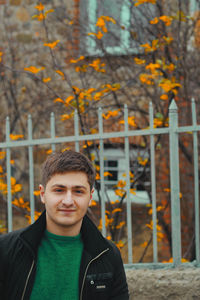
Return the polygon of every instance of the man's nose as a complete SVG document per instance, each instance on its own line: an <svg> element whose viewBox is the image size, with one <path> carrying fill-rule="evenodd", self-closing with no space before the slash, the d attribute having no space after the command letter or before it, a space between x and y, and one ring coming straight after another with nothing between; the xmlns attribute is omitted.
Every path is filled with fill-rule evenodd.
<svg viewBox="0 0 200 300"><path fill-rule="evenodd" d="M73 204L73 200L71 191L67 191L63 198L62 203L68 205L69 205Z"/></svg>

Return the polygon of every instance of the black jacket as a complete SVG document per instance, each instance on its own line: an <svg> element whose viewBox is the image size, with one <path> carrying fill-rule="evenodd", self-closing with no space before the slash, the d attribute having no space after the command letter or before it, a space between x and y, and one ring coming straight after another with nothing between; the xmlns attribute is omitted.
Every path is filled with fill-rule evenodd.
<svg viewBox="0 0 200 300"><path fill-rule="evenodd" d="M122 261L119 251L115 245L104 238L89 218L85 215L81 229L81 234L84 246L80 269L79 280L79 300L129 300L128 289ZM5 235L0 236L0 300L29 300L34 282L34 278L36 273L37 255L38 247L43 236L44 231L46 227L46 214L44 212L35 223L26 228L15 231Z"/></svg>

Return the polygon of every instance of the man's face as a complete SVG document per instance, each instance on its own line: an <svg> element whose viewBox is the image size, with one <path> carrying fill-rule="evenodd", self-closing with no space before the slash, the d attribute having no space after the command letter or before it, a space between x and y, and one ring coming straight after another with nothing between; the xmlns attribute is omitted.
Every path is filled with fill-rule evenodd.
<svg viewBox="0 0 200 300"><path fill-rule="evenodd" d="M40 185L41 199L44 204L46 208L47 230L54 234L61 235L65 235L74 236L79 234L83 218L87 211L90 201L92 198L92 191L90 191L90 187L87 176L84 172L75 171L71 171L63 174L55 174L48 182L45 189L42 185Z"/></svg>

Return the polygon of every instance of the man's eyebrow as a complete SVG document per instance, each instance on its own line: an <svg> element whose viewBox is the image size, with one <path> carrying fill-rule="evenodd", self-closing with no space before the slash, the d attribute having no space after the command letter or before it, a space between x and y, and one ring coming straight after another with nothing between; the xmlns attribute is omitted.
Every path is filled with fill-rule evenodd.
<svg viewBox="0 0 200 300"><path fill-rule="evenodd" d="M82 188L86 190L86 187L83 185L74 185L76 186L72 186L72 188L77 188L78 189Z"/></svg>
<svg viewBox="0 0 200 300"><path fill-rule="evenodd" d="M83 185L76 185L72 186L72 188L79 189L81 188L86 190L87 188ZM56 184L52 185L52 188L58 187L61 188L66 188L67 186L60 184Z"/></svg>
<svg viewBox="0 0 200 300"><path fill-rule="evenodd" d="M61 184L56 184L52 185L52 188L56 187L65 188L66 188L66 186Z"/></svg>

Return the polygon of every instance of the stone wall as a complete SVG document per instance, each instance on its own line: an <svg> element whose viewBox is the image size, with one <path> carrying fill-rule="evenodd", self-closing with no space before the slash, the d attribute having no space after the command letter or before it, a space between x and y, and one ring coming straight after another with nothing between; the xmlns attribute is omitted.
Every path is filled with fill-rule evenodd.
<svg viewBox="0 0 200 300"><path fill-rule="evenodd" d="M200 299L200 269L192 267L188 268L179 267L174 269L158 269L154 270L144 269L132 269L126 270L128 284L129 286L130 300L160 300L164 299L171 300L183 300Z"/></svg>

